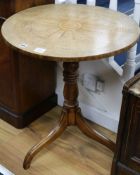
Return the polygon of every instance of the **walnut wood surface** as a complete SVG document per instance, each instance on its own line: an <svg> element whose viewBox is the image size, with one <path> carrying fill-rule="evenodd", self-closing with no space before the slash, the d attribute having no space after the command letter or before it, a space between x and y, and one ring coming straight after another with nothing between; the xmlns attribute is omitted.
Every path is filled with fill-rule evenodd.
<svg viewBox="0 0 140 175"><path fill-rule="evenodd" d="M53 129L51 133L42 140L39 143L32 147L25 157L23 165L24 169L28 169L30 166L32 160L37 153L45 146L47 146L52 143L55 139L59 137L62 133L68 126L73 125L78 126L81 131L86 135L92 139L93 139L104 145L114 152L115 150L115 143L110 140L100 133L95 130L96 129L91 128L83 118L81 111L78 105L78 99L77 101L78 93L78 84L77 86L78 71L79 63L75 62L64 62L63 64L64 70L63 72L65 85L64 86L64 103L61 115L61 119L58 125L55 129Z"/></svg>
<svg viewBox="0 0 140 175"><path fill-rule="evenodd" d="M112 166L112 171L111 175L140 175L140 98L139 94L140 78L140 74L137 74L136 76L131 79L124 85L123 92L123 98L121 110L120 119L118 130L117 139L116 149Z"/></svg>
<svg viewBox="0 0 140 175"><path fill-rule="evenodd" d="M0 16L7 18L16 13L22 10L26 10L25 9L40 5L44 5L52 3L54 3L54 0L25 0L27 1L19 0L0 0Z"/></svg>
<svg viewBox="0 0 140 175"><path fill-rule="evenodd" d="M40 55L40 58L56 61L62 61L69 62L74 61L93 60L107 57L113 55L117 54L126 50L133 46L136 42L139 36L140 32L139 28L135 22L127 16L121 13L99 7L94 7L82 5L55 5L45 5L32 8L23 11L16 14L8 19L4 24L2 28L2 32L3 36L8 43L16 48L34 55ZM36 48L42 48L46 50L42 53L40 53L35 51Z"/></svg>

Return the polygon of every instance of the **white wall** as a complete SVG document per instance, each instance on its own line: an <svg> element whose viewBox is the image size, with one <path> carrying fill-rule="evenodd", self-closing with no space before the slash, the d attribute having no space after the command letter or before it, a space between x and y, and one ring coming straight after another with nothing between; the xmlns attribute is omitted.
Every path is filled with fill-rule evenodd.
<svg viewBox="0 0 140 175"><path fill-rule="evenodd" d="M81 81L79 79L79 100L80 106L85 117L113 131L117 132L118 123L119 119L122 96L122 93L123 83L121 82L120 77L112 68L107 62L106 60L103 60L99 61L94 61L80 62L80 66L79 70L80 78L81 80L82 74L89 73L93 74L103 81L105 82L104 91L100 93L96 92L90 91L84 87ZM62 69L63 71L62 65L58 64L57 71L57 85L56 92L58 96L58 104L62 106L63 104L63 80Z"/></svg>

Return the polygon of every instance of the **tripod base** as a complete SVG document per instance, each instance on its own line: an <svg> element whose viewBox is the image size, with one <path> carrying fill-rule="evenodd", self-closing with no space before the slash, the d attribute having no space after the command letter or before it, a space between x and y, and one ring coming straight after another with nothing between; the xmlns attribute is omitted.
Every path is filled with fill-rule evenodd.
<svg viewBox="0 0 140 175"><path fill-rule="evenodd" d="M23 167L24 169L28 169L30 166L31 162L34 157L43 147L48 145L50 144L58 138L64 131L68 126L73 125L77 126L83 133L92 139L93 139L104 145L110 149L114 152L115 148L115 144L110 140L104 136L94 129L90 127L86 120L82 116L80 108L74 109L76 108L66 109L64 107L62 111L61 118L57 126L51 131L49 135L43 138L38 144L34 145L31 149L27 154L24 160Z"/></svg>

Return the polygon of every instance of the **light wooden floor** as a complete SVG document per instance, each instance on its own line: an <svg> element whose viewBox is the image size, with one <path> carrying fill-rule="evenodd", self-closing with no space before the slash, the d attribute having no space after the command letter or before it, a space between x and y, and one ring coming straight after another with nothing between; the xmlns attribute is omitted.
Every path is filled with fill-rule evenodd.
<svg viewBox="0 0 140 175"><path fill-rule="evenodd" d="M60 108L56 107L48 113L47 113L39 119L34 122L28 127L20 130L16 129L0 119L0 164L1 164L17 175L109 175L110 173L111 166L113 155L113 153L105 147L94 141L93 141L85 136L75 127L71 127L66 130L63 135L47 148L45 148L37 155L33 161L30 169L25 171L22 167L23 160L25 155L29 149L53 128L56 124L58 119L58 115L60 114ZM113 140L115 140L115 134L105 129L94 124L90 124L109 136Z"/></svg>

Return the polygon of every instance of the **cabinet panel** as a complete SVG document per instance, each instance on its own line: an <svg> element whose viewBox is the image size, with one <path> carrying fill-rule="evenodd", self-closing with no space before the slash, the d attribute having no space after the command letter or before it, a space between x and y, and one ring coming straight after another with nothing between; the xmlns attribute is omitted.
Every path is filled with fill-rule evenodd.
<svg viewBox="0 0 140 175"><path fill-rule="evenodd" d="M123 99L119 124L116 149L113 161L111 175L140 175L140 74L138 74L130 80L124 85L123 92Z"/></svg>
<svg viewBox="0 0 140 175"><path fill-rule="evenodd" d="M140 172L140 103L139 98L136 98L136 102L132 107L130 123L129 128L127 135L126 147L124 151L124 155L122 155L122 161L130 167L134 169L135 169Z"/></svg>
<svg viewBox="0 0 140 175"><path fill-rule="evenodd" d="M50 3L54 3L54 0L24 0L26 1L20 0L0 0L0 16L7 18L8 17L15 13L28 8L31 7L39 5L50 4Z"/></svg>
<svg viewBox="0 0 140 175"><path fill-rule="evenodd" d="M56 85L56 62L51 62L49 61L36 59L30 56L30 57L26 55L26 58L25 55L20 53L19 55L18 53L18 59L15 59L15 61L17 66L17 70L16 74L18 75L17 79L18 78L17 82L19 87L19 92L18 92L20 100L20 105L18 108L18 112L20 112L20 113L27 110L29 106L31 107L41 102L41 101L46 99L46 96L49 96L50 94L54 94Z"/></svg>
<svg viewBox="0 0 140 175"><path fill-rule="evenodd" d="M0 65L0 103L1 105L5 105L10 108L15 109L15 105L14 94L13 84L13 80L12 73L13 75L12 65L12 61L11 56L12 58L12 52L10 48L4 43L2 37L0 32L0 34ZM0 28L1 30L2 21L1 19Z"/></svg>
<svg viewBox="0 0 140 175"><path fill-rule="evenodd" d="M0 0L0 16L7 18L7 17L11 16L12 13L13 15L14 11L14 0Z"/></svg>
<svg viewBox="0 0 140 175"><path fill-rule="evenodd" d="M56 62L46 62L42 60L38 60L22 54L9 48L2 39L1 32L0 33L0 118L1 118L10 123L17 128L21 128L26 126L32 121L44 113L57 104L57 96L55 95L56 73ZM25 9L33 6L47 4L53 2L52 0L24 0L26 1L18 0L0 0L0 29L3 22L2 18L7 18L15 13Z"/></svg>

